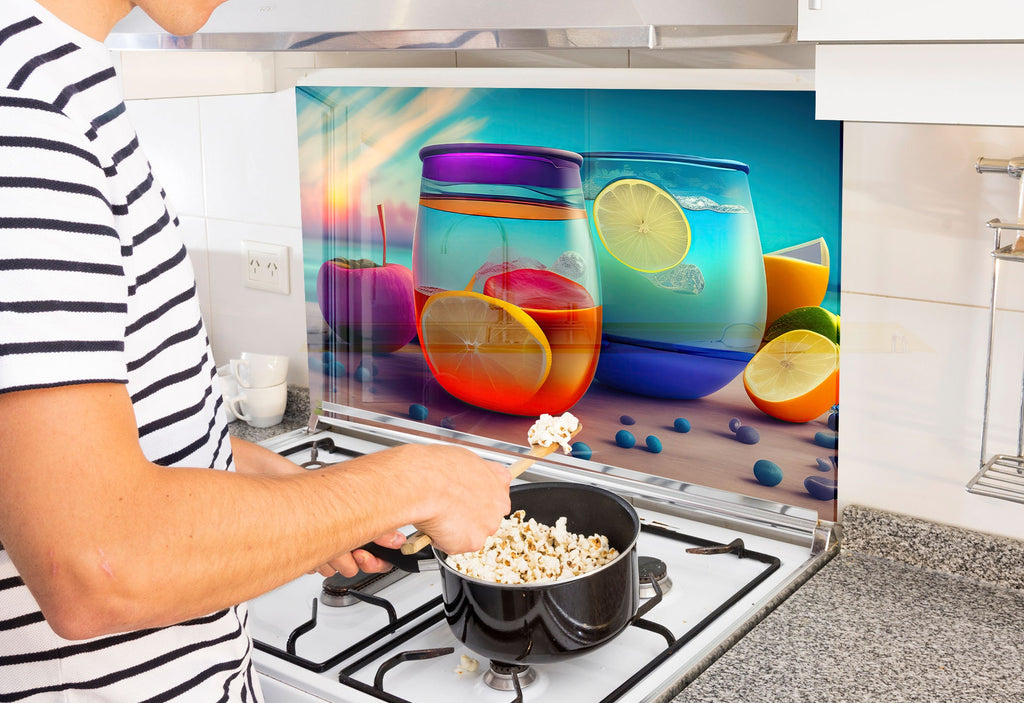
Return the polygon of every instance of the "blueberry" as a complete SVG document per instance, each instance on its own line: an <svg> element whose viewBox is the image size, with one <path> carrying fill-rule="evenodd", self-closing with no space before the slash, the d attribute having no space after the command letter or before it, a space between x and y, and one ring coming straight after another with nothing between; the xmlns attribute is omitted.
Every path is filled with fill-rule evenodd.
<svg viewBox="0 0 1024 703"><path fill-rule="evenodd" d="M618 446L624 448L631 448L635 445L636 440L633 434L626 430L619 430L615 436L615 441Z"/></svg>
<svg viewBox="0 0 1024 703"><path fill-rule="evenodd" d="M813 475L807 477L804 481L804 486L807 492L813 497L820 500L832 500L836 498L837 492L837 482L827 477L817 475Z"/></svg>
<svg viewBox="0 0 1024 703"><path fill-rule="evenodd" d="M578 458L585 460L588 460L592 458L592 450L588 445L582 442L576 442L571 445L571 456Z"/></svg>
<svg viewBox="0 0 1024 703"><path fill-rule="evenodd" d="M764 459L760 459L754 463L753 468L754 475L758 482L766 486L776 486L782 481L783 473L780 467L774 462Z"/></svg>
<svg viewBox="0 0 1024 703"><path fill-rule="evenodd" d="M691 427L690 423L687 419L683 418L676 418L674 422L674 427L675 431L682 433L686 433L690 431Z"/></svg>
<svg viewBox="0 0 1024 703"><path fill-rule="evenodd" d="M754 444L758 443L760 439L758 431L752 427L743 425L739 427L736 432L736 439L741 442L747 444Z"/></svg>
<svg viewBox="0 0 1024 703"><path fill-rule="evenodd" d="M323 355L323 372L325 376L333 378L343 377L345 375L346 371L344 364L335 359L334 355L328 352Z"/></svg>
<svg viewBox="0 0 1024 703"><path fill-rule="evenodd" d="M440 426L445 429L454 430L456 426L454 419L450 417L443 417L440 422Z"/></svg>
<svg viewBox="0 0 1024 703"><path fill-rule="evenodd" d="M838 434L834 432L818 431L814 437L814 443L821 447L833 449L838 447Z"/></svg>
<svg viewBox="0 0 1024 703"><path fill-rule="evenodd" d="M837 412L831 412L827 417L827 424L830 430L834 431L838 431L839 416Z"/></svg>
<svg viewBox="0 0 1024 703"><path fill-rule="evenodd" d="M735 433L743 423L739 419L734 417L734 418L730 419L728 424L729 430Z"/></svg>
<svg viewBox="0 0 1024 703"><path fill-rule="evenodd" d="M635 419L628 415L622 415L619 419L621 424L626 425L631 425L635 424Z"/></svg>
<svg viewBox="0 0 1024 703"><path fill-rule="evenodd" d="M662 444L659 438L653 435L646 436L645 443L648 450L653 453L659 453L663 450Z"/></svg>
<svg viewBox="0 0 1024 703"><path fill-rule="evenodd" d="M360 383L368 381L372 379L372 370L366 366L360 365L356 370L354 376L356 381L360 382Z"/></svg>
<svg viewBox="0 0 1024 703"><path fill-rule="evenodd" d="M428 415L428 410L423 404L413 404L409 406L409 414L411 418L417 421L425 421Z"/></svg>

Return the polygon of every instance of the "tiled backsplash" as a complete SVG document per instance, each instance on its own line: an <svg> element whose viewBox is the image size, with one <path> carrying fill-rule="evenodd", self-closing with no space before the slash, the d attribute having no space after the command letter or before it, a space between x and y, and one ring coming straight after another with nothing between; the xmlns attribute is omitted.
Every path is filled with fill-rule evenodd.
<svg viewBox="0 0 1024 703"><path fill-rule="evenodd" d="M984 223L991 218L1016 219L1018 182L1005 176L975 174L973 165L978 156L1009 157L1024 153L1024 130L1017 128L848 123L844 133L840 505L858 504L1011 537L1024 538L1024 506L966 493L965 484L978 469L985 367L992 236ZM301 243L294 94L290 89L271 93L129 101L129 109L157 174L178 209L198 279L215 355L221 363L245 350L285 353L292 359L288 382L306 384L305 311L301 285ZM1001 289L997 379L991 441L993 449L1015 453L1024 328L1024 266L1006 271ZM241 276L241 241L245 239L291 246L291 293L287 296L244 288Z"/></svg>

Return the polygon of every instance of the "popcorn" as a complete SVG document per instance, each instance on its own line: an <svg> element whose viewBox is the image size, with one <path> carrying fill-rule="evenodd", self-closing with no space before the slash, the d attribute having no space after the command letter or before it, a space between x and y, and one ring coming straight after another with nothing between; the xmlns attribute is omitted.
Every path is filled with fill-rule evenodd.
<svg viewBox="0 0 1024 703"><path fill-rule="evenodd" d="M497 532L488 538L482 550L447 556L446 563L459 572L475 578L505 584L516 584L552 581L571 578L591 571L615 559L618 555L617 550L609 546L607 536L595 534L588 537L568 532L566 528L567 518L561 516L553 527L543 525L533 519L525 520L525 510L519 510L503 520Z"/></svg>
<svg viewBox="0 0 1024 703"><path fill-rule="evenodd" d="M463 674L476 672L479 666L479 661L464 654L460 656L460 665L454 670L456 674L461 676Z"/></svg>
<svg viewBox="0 0 1024 703"><path fill-rule="evenodd" d="M542 414L528 431L528 440L530 444L548 447L554 444L558 443L567 455L572 451L569 441L573 432L579 427L579 420L569 412L565 412L560 417L556 418L548 414Z"/></svg>

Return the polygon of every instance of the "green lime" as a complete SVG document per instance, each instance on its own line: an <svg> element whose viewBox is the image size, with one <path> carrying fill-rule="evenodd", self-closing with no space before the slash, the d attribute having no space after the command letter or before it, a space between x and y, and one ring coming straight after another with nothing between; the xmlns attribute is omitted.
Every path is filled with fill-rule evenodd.
<svg viewBox="0 0 1024 703"><path fill-rule="evenodd" d="M813 331L825 337L834 343L839 345L840 327L840 317L820 306L807 306L796 308L782 315L769 325L764 334L764 341L770 341L787 332L794 330L808 330Z"/></svg>

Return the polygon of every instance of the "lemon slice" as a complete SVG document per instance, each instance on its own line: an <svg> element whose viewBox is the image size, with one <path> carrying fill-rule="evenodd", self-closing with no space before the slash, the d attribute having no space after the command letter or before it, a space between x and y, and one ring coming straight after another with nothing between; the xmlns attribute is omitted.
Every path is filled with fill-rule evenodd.
<svg viewBox="0 0 1024 703"><path fill-rule="evenodd" d="M420 343L427 361L435 377L446 391L466 402L490 409L513 408L530 399L546 381L551 367L551 347L542 329L526 312L511 303L472 291L447 291L430 296L424 305L420 319Z"/></svg>
<svg viewBox="0 0 1024 703"><path fill-rule="evenodd" d="M744 370L743 377L744 388L755 406L773 417L792 422L807 422L820 416L838 401L839 347L823 335L807 330L793 330L776 337L755 354Z"/></svg>
<svg viewBox="0 0 1024 703"><path fill-rule="evenodd" d="M658 186L648 181L634 178L624 178L610 183L599 192L594 202L593 213L595 228L605 247L614 258L634 270L651 273L666 270L679 264L685 257L690 247L691 235L688 221L676 199Z"/></svg>

